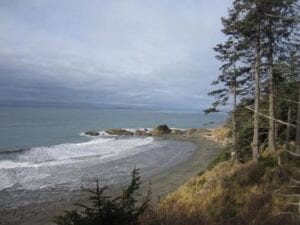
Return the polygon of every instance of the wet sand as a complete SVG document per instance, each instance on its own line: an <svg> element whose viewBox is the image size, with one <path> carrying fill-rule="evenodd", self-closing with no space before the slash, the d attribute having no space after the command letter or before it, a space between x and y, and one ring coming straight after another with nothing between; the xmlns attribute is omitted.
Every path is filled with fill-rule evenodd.
<svg viewBox="0 0 300 225"><path fill-rule="evenodd" d="M180 135L165 137L169 139L173 139L195 143L196 149L191 157L186 161L182 163L177 165L169 170L154 176L150 179L151 183L151 188L152 192L153 200L162 197L168 193L174 191L181 185L187 181L187 180L203 171L205 171L208 165L215 157L218 151L219 147L215 142L206 139L197 134L189 136L183 137ZM145 188L146 184L143 188L147 189Z"/></svg>
<svg viewBox="0 0 300 225"><path fill-rule="evenodd" d="M191 134L173 134L164 136L163 139L193 143L196 147L196 149L193 153L187 160L155 175L152 175L148 177L143 177L144 183L141 190L142 194L146 192L148 188L148 181L151 181L152 200L155 201L160 197L162 197L166 194L173 191L186 181L191 177L206 169L209 162L214 158L217 153L218 145L212 141L202 138L201 131ZM5 217L5 220L1 219L0 224L7 225L13 224L18 225L52 225L54 216L61 215L64 210L74 208L73 203L83 203L87 202L87 194L86 190L79 190L69 193L69 199L61 199L61 201L47 202L36 205L32 205L25 207L19 207L15 210L11 210ZM115 193L119 191L122 184L117 184L110 187L110 193ZM51 194L55 195L55 191Z"/></svg>

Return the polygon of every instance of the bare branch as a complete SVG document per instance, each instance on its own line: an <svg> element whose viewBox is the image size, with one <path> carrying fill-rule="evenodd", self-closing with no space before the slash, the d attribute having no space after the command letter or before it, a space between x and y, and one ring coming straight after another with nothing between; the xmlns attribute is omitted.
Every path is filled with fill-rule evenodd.
<svg viewBox="0 0 300 225"><path fill-rule="evenodd" d="M257 113L257 114L270 120L272 120L279 123L284 125L289 126L296 128L296 125L285 122L284 121L273 118L272 118L269 116L262 113L258 112L251 108L247 106L244 106L245 108L255 113Z"/></svg>
<svg viewBox="0 0 300 225"><path fill-rule="evenodd" d="M300 157L300 154L295 153L287 150L287 152L294 156L299 157Z"/></svg>
<svg viewBox="0 0 300 225"><path fill-rule="evenodd" d="M290 178L291 181L297 184L300 184L300 181L296 180L297 179Z"/></svg>

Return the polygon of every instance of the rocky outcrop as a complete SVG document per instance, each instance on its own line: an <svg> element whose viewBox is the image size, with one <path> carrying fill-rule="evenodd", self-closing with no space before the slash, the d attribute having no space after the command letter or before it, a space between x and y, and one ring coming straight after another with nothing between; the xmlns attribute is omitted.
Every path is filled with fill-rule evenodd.
<svg viewBox="0 0 300 225"><path fill-rule="evenodd" d="M111 135L126 136L130 136L134 135L134 133L125 129L109 129L105 131L107 134Z"/></svg>
<svg viewBox="0 0 300 225"><path fill-rule="evenodd" d="M189 128L191 129L187 129L186 133L189 135L196 133L198 130L194 128Z"/></svg>
<svg viewBox="0 0 300 225"><path fill-rule="evenodd" d="M158 136L166 134L170 134L171 132L171 131L167 125L160 125L158 126L151 131L151 134L154 136Z"/></svg>
<svg viewBox="0 0 300 225"><path fill-rule="evenodd" d="M172 129L171 132L173 134L179 134L180 135L185 133L185 131L183 130L176 129Z"/></svg>
<svg viewBox="0 0 300 225"><path fill-rule="evenodd" d="M85 135L94 136L99 136L99 132L97 131L87 131L86 133L85 131Z"/></svg>
<svg viewBox="0 0 300 225"><path fill-rule="evenodd" d="M134 135L139 136L151 136L151 134L148 129L142 129L144 130L138 129L140 130L136 130L134 134Z"/></svg>
<svg viewBox="0 0 300 225"><path fill-rule="evenodd" d="M134 130L119 128L112 129L108 129L104 132L109 135L120 136L138 136L142 137L155 136L161 136L169 134L170 135L186 137L199 137L204 135L205 133L208 137L209 135L206 129L197 129L193 128L187 129L171 129L166 125L159 125L153 129L142 128L134 131ZM86 134L84 135L94 136L98 136L102 134L97 131L88 131L84 133Z"/></svg>

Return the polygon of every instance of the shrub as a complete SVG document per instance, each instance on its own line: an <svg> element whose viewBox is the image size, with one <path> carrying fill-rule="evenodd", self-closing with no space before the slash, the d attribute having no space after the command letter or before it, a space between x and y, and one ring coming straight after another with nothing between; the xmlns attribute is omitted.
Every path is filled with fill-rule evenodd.
<svg viewBox="0 0 300 225"><path fill-rule="evenodd" d="M205 172L206 171L201 171L196 175L198 176L202 176Z"/></svg>
<svg viewBox="0 0 300 225"><path fill-rule="evenodd" d="M126 189L122 191L121 195L114 198L110 196L105 196L104 193L107 188L106 187L100 188L97 181L97 186L96 191L90 191L91 195L90 200L92 204L89 206L80 204L76 204L82 209L81 211L75 210L70 211L66 211L64 215L56 218L55 223L58 225L118 225L139 225L139 217L143 214L147 207L149 202L149 195L141 204L137 205L138 201L136 199L138 195L137 191L139 190L141 184L140 180L139 171L140 170L135 168L132 172L132 177L130 185Z"/></svg>
<svg viewBox="0 0 300 225"><path fill-rule="evenodd" d="M165 207L161 207L159 208L155 207L151 208L151 207L146 211L142 218L142 225L208 225L208 223L205 219L205 216L202 215L201 212L197 212L189 213L189 207L187 206L179 206L175 204L171 204L169 205L165 205Z"/></svg>
<svg viewBox="0 0 300 225"><path fill-rule="evenodd" d="M266 218L270 218L272 210L271 211L272 203L272 197L270 193L260 193L258 194L254 193L249 196L248 202L247 200L244 211L242 215L244 222L250 224L255 224L259 225L260 224L264 224Z"/></svg>
<svg viewBox="0 0 300 225"><path fill-rule="evenodd" d="M265 168L263 163L259 162L260 163L250 163L244 166L243 166L238 170L236 170L234 175L233 178L234 179L242 186L257 184L265 173Z"/></svg>
<svg viewBox="0 0 300 225"><path fill-rule="evenodd" d="M221 162L229 160L231 157L231 152L229 147L221 149L214 160L210 162L207 168L209 169L207 170L212 170L215 166Z"/></svg>
<svg viewBox="0 0 300 225"><path fill-rule="evenodd" d="M274 157L268 157L264 158L260 159L260 160L264 165L266 167L273 168L277 166L278 164L277 159Z"/></svg>

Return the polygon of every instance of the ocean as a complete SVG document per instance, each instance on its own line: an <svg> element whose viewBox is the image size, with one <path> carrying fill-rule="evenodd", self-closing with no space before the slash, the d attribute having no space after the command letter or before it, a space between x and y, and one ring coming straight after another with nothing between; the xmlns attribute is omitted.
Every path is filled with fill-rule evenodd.
<svg viewBox="0 0 300 225"><path fill-rule="evenodd" d="M56 144L85 142L89 139L79 134L91 130L101 131L110 128L150 128L160 124L166 124L170 127L179 128L199 128L212 127L222 123L224 120L224 115L216 114L205 115L201 111L197 112L171 111L154 110L130 109L93 108L67 107L38 107L40 106L28 107L23 106L15 107L10 106L8 107L0 107L0 151L12 151L22 149L27 149L32 147L56 145Z"/></svg>
<svg viewBox="0 0 300 225"><path fill-rule="evenodd" d="M135 166L141 169L144 178L157 174L183 162L193 155L196 146L189 142L182 142L151 137L119 137L106 135L95 137L89 137L82 134L87 130L103 131L109 128L128 128L133 129L154 127L159 124L166 124L173 128L192 128L216 126L224 121L224 117L219 115L206 116L200 112L156 111L136 109L115 109L68 107L11 107L0 107L0 208L7 210L22 206L44 202L70 198L69 194L81 189L94 187L97 178L102 184L109 185L116 184L126 180Z"/></svg>

